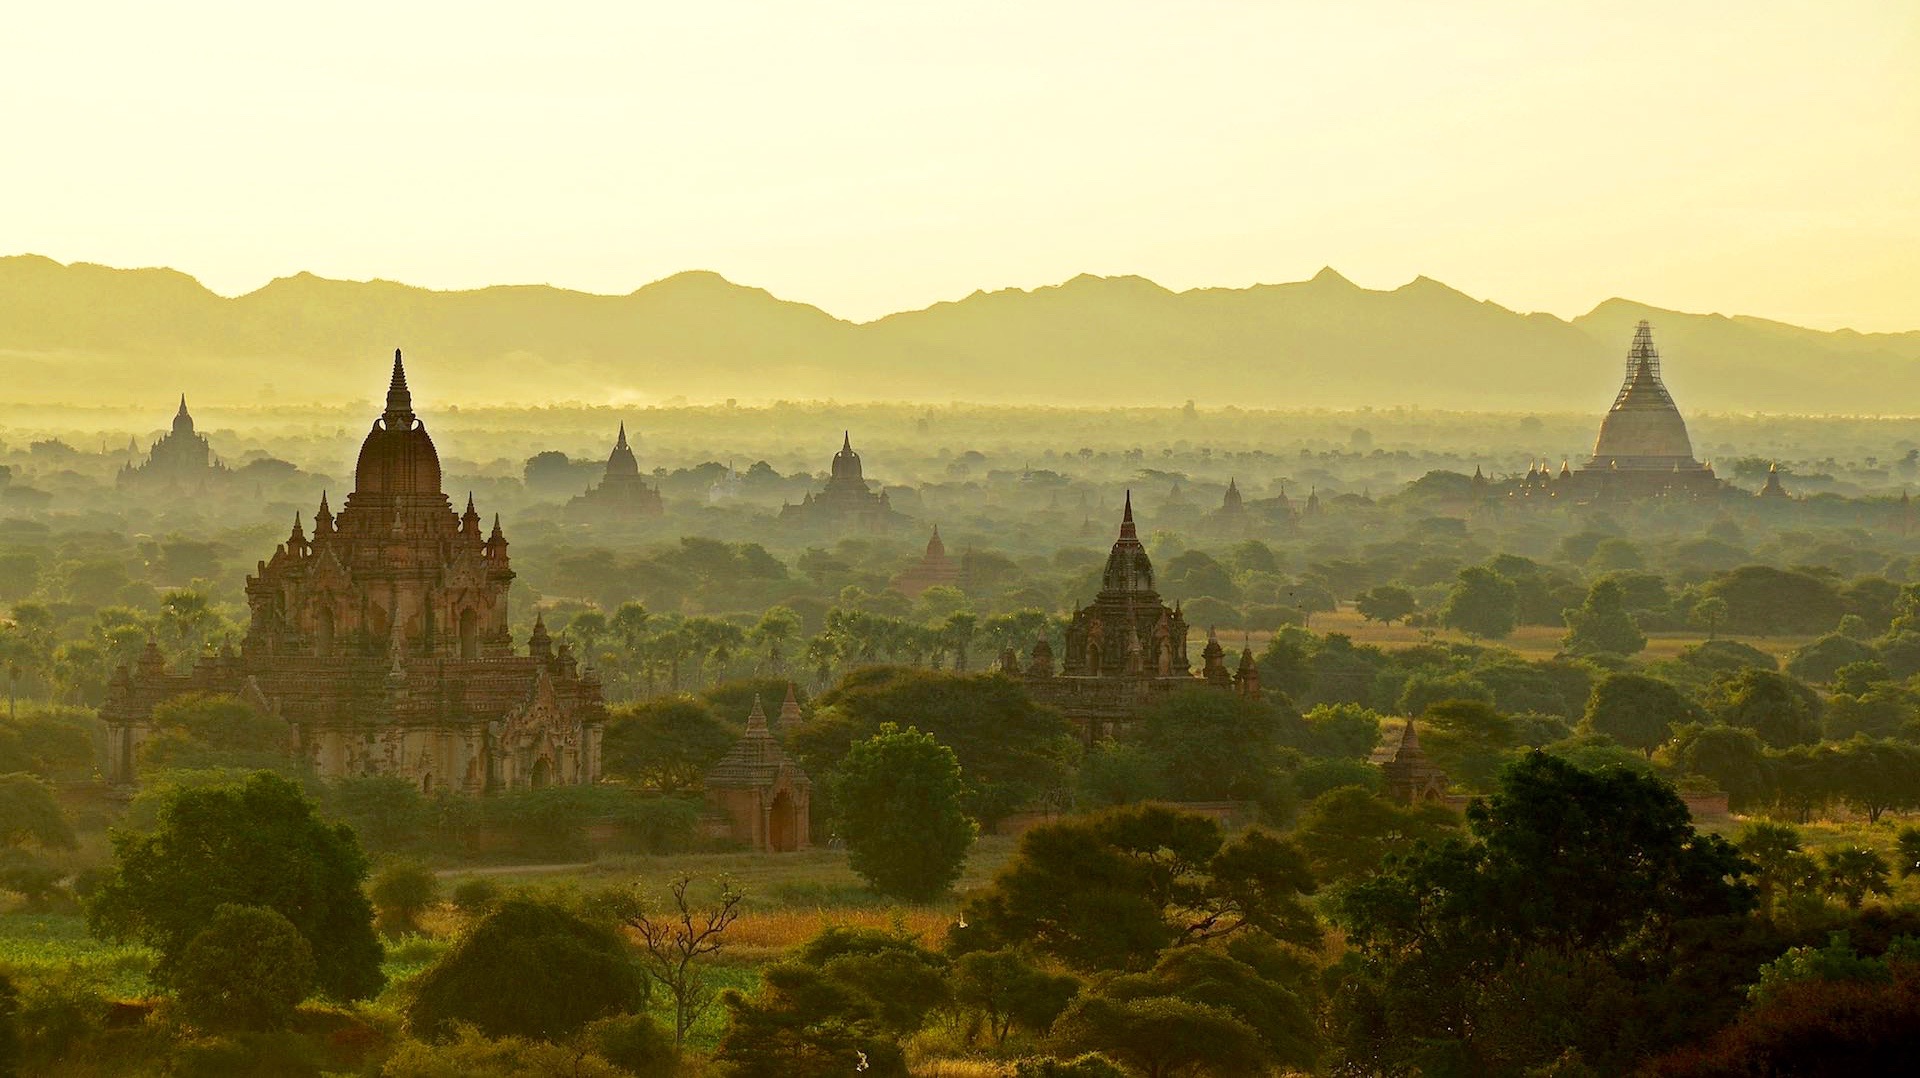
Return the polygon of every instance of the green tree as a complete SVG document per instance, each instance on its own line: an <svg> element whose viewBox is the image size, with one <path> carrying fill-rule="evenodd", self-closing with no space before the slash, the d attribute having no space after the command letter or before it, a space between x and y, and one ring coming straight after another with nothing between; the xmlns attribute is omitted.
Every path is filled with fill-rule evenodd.
<svg viewBox="0 0 1920 1078"><path fill-rule="evenodd" d="M162 804L155 829L151 833L117 832L112 837L116 863L88 905L88 924L96 936L145 942L159 953L152 975L157 984L170 987L182 952L224 904L272 909L293 924L312 949L319 991L337 1000L370 998L383 986L382 950L373 930L371 905L360 887L368 865L349 827L324 822L297 785L275 774L256 773L241 783L175 790Z"/></svg>
<svg viewBox="0 0 1920 1078"><path fill-rule="evenodd" d="M1920 828L1909 826L1901 829L1897 835L1896 846L1899 858L1898 873L1903 879L1920 872Z"/></svg>
<svg viewBox="0 0 1920 1078"><path fill-rule="evenodd" d="M140 745L138 757L142 770L235 768L290 771L295 765L292 756L292 728L285 720L260 712L238 698L227 695L188 694L156 705L151 716L152 735Z"/></svg>
<svg viewBox="0 0 1920 1078"><path fill-rule="evenodd" d="M1048 1041L1055 1051L1074 1052L1096 1051L1127 1064L1149 1078L1173 1078L1180 1075L1232 1078L1261 1071L1269 1059L1257 1034L1225 1008L1196 1003L1172 996L1115 999L1099 993L1078 998L1057 1021Z"/></svg>
<svg viewBox="0 0 1920 1078"><path fill-rule="evenodd" d="M927 901L944 894L959 875L978 828L963 810L964 781L954 752L918 729L886 723L875 736L853 745L831 778L838 832L846 843L851 867L881 893L914 901Z"/></svg>
<svg viewBox="0 0 1920 1078"><path fill-rule="evenodd" d="M789 734L789 745L812 775L832 773L853 743L875 735L884 723L916 727L952 749L967 779L966 813L986 825L1067 789L1071 762L1078 756L1070 727L1060 713L1036 704L1017 681L999 674L956 675L896 667L867 667L848 674L836 688L816 698L813 717ZM815 812L821 813L820 790L816 789Z"/></svg>
<svg viewBox="0 0 1920 1078"><path fill-rule="evenodd" d="M996 1046L1003 1045L1016 1025L1037 1035L1046 1031L1079 991L1079 982L1071 976L1047 972L1019 949L1005 949L970 952L959 956L952 965L952 995L957 1004L978 1014Z"/></svg>
<svg viewBox="0 0 1920 1078"><path fill-rule="evenodd" d="M1422 1059L1480 1073L1545 1066L1572 1044L1626 1068L1643 1045L1621 1035L1619 1016L1656 1003L1681 964L1683 946L1707 925L1748 912L1754 895L1738 878L1745 862L1723 838L1695 833L1685 803L1657 778L1617 769L1589 773L1536 750L1506 768L1494 795L1468 809L1469 838L1426 848L1340 894L1335 906L1354 951L1352 973L1342 994L1335 1027L1353 1029L1358 1043L1347 1048L1377 1070L1395 1070ZM1547 958L1561 966L1554 988L1529 1007L1509 987ZM1535 1020L1561 1022L1566 1032L1550 1045L1518 1046L1500 1030ZM1601 1000L1584 991L1605 973L1611 997ZM1397 1017L1389 1028L1364 1018L1380 1007ZM1586 999L1570 1013L1559 999Z"/></svg>
<svg viewBox="0 0 1920 1078"><path fill-rule="evenodd" d="M1717 720L1728 725L1752 730L1769 747L1777 749L1816 742L1820 736L1822 704L1814 691L1791 677L1774 671L1748 668L1715 683L1707 706Z"/></svg>
<svg viewBox="0 0 1920 1078"><path fill-rule="evenodd" d="M64 812L56 800L51 786L36 776L22 773L0 774L0 847L16 847L31 843L44 848L73 849L77 844L77 838Z"/></svg>
<svg viewBox="0 0 1920 1078"><path fill-rule="evenodd" d="M767 672L779 676L787 670L787 653L793 640L798 636L802 623L800 616L787 606L774 606L766 610L749 634L749 640L764 649L764 656Z"/></svg>
<svg viewBox="0 0 1920 1078"><path fill-rule="evenodd" d="M603 768L608 775L632 780L643 788L667 795L698 787L704 776L739 739L736 730L716 715L711 706L693 697L676 695L613 708L603 736Z"/></svg>
<svg viewBox="0 0 1920 1078"><path fill-rule="evenodd" d="M1271 811L1283 807L1278 801L1285 789L1277 779L1280 760L1280 734L1283 721L1302 728L1301 720L1289 707L1202 688L1177 691L1145 706L1120 737L1120 744L1136 746L1157 762L1162 784L1168 795L1181 800L1233 799L1255 801Z"/></svg>
<svg viewBox="0 0 1920 1078"><path fill-rule="evenodd" d="M1618 580L1606 576L1593 583L1580 607L1566 610L1563 617L1569 629L1562 646L1571 655L1613 654L1630 656L1645 649L1646 637L1627 610L1624 593Z"/></svg>
<svg viewBox="0 0 1920 1078"><path fill-rule="evenodd" d="M752 996L730 989L720 996L729 1014L728 1024L713 1057L737 1078L831 1078L858 1073L863 1078L906 1078L908 1073L898 1039L879 1023L871 997L814 966L799 962L782 962L763 968L761 988Z"/></svg>
<svg viewBox="0 0 1920 1078"><path fill-rule="evenodd" d="M1823 889L1829 894L1842 900L1849 909L1858 910L1868 894L1890 895L1889 874L1891 869L1885 858L1875 850L1857 846L1844 846L1823 851L1820 856L1820 864L1824 877Z"/></svg>
<svg viewBox="0 0 1920 1078"><path fill-rule="evenodd" d="M1360 593L1356 598L1356 608L1365 619L1389 624L1406 618L1418 609L1418 603L1411 589L1398 585L1383 583Z"/></svg>
<svg viewBox="0 0 1920 1078"><path fill-rule="evenodd" d="M1702 590L1705 597L1720 599L1725 605L1724 625L1734 632L1758 635L1811 634L1830 630L1847 610L1834 583L1808 573L1747 564L1710 581Z"/></svg>
<svg viewBox="0 0 1920 1078"><path fill-rule="evenodd" d="M1670 751L1674 763L1682 775L1698 775L1709 779L1729 796L1729 806L1734 811L1744 811L1768 799L1773 785L1773 768L1764 745L1753 731L1720 724L1695 724L1684 725L1674 730Z"/></svg>
<svg viewBox="0 0 1920 1078"><path fill-rule="evenodd" d="M1697 709L1670 683L1641 674L1613 673L1596 682L1587 703L1583 724L1589 731L1606 735L1622 745L1640 751L1651 759L1653 751L1669 739L1673 726L1698 718Z"/></svg>
<svg viewBox="0 0 1920 1078"><path fill-rule="evenodd" d="M1711 595L1702 598L1693 604L1689 612L1688 620L1690 624L1706 630L1709 642L1716 638L1718 627L1727 619L1729 607L1726 601L1718 596Z"/></svg>
<svg viewBox="0 0 1920 1078"><path fill-rule="evenodd" d="M1798 873L1797 857L1802 854L1802 842L1798 831L1791 826L1767 821L1757 821L1747 825L1739 837L1737 848L1755 867L1754 877L1758 887L1760 909L1767 912L1772 910L1775 898Z"/></svg>
<svg viewBox="0 0 1920 1078"><path fill-rule="evenodd" d="M1439 613L1440 624L1463 631L1472 638L1500 639L1509 635L1516 626L1518 594L1512 582L1492 569L1482 566L1469 566L1461 570Z"/></svg>
<svg viewBox="0 0 1920 1078"><path fill-rule="evenodd" d="M1320 795L1304 809L1291 835L1307 856L1315 879L1324 883L1342 882L1375 871L1389 855L1409 853L1422 843L1437 841L1460 830L1456 812L1440 805L1407 806L1392 802L1358 786L1343 786Z"/></svg>
<svg viewBox="0 0 1920 1078"><path fill-rule="evenodd" d="M405 859L389 862L373 878L369 893L381 927L391 937L419 931L418 917L438 901L440 885L434 872L418 860Z"/></svg>
<svg viewBox="0 0 1920 1078"><path fill-rule="evenodd" d="M596 1019L637 1010L646 1000L646 979L619 933L552 905L525 899L505 900L416 981L407 1016L410 1027L422 1035L441 1036L463 1022L491 1037L521 1036L554 1042L569 1037Z"/></svg>
<svg viewBox="0 0 1920 1078"><path fill-rule="evenodd" d="M1296 845L1261 829L1248 829L1229 841L1213 819L1150 803L1040 824L1024 833L1016 853L985 890L971 895L963 906L962 925L950 929L950 944L958 951L1028 945L1081 970L1146 969L1165 948L1257 930L1284 941L1306 945L1318 943L1320 927L1303 898L1316 890L1305 854Z"/></svg>
<svg viewBox="0 0 1920 1078"><path fill-rule="evenodd" d="M293 924L272 909L227 904L217 908L210 923L189 942L180 956L174 978L181 1015L190 1024L212 1031L272 1031L285 1028L298 1005L314 988L316 967L310 945Z"/></svg>

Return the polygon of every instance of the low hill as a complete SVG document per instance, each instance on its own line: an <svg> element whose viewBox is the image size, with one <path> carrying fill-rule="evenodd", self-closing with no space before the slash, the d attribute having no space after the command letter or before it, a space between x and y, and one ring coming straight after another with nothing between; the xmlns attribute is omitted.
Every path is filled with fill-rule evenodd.
<svg viewBox="0 0 1920 1078"><path fill-rule="evenodd" d="M184 390L213 401L262 397L368 400L391 347L409 350L428 396L470 402L693 398L911 399L1114 405L1183 401L1279 408L1417 405L1436 408L1599 411L1616 389L1633 322L1652 319L1674 394L1685 409L1868 413L1920 413L1920 333L1821 332L1756 318L1680 313L1613 298L1573 321L1512 311L1423 277L1394 290L1364 290L1329 269L1304 282L1172 292L1144 278L1082 276L1049 288L987 292L858 325L706 272L685 272L616 297L539 286L436 291L383 281L345 282L300 273L236 298L221 297L176 270L112 268L19 255L0 259L0 348L13 401L150 399Z"/></svg>

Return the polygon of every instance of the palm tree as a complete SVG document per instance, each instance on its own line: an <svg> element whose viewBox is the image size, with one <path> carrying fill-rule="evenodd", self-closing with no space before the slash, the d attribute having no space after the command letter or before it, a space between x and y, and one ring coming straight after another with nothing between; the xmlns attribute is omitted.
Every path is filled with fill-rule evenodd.
<svg viewBox="0 0 1920 1078"><path fill-rule="evenodd" d="M1830 895L1841 898L1850 910L1858 910L1869 893L1884 895L1890 894L1889 876L1890 866L1884 857L1875 850L1850 845L1826 851L1822 856L1822 867L1826 876L1825 889Z"/></svg>
<svg viewBox="0 0 1920 1078"><path fill-rule="evenodd" d="M783 605L768 608L750 634L754 641L766 648L767 671L777 676L784 673L785 667L782 645L797 635L801 625L801 618L793 610Z"/></svg>
<svg viewBox="0 0 1920 1078"><path fill-rule="evenodd" d="M1763 821L1749 824L1740 837L1736 846L1759 870L1756 879L1760 893L1760 906L1763 911L1771 911L1774 896L1792 875L1793 855L1801 852L1801 839L1796 829L1789 825Z"/></svg>
<svg viewBox="0 0 1920 1078"><path fill-rule="evenodd" d="M955 652L955 672L965 673L968 669L968 648L976 635L978 627L978 617L969 611L956 611L948 616L940 631L942 636Z"/></svg>

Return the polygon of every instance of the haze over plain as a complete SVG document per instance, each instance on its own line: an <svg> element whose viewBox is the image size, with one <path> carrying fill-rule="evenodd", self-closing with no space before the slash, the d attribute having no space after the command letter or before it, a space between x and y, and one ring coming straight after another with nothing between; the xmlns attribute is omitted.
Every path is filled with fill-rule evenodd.
<svg viewBox="0 0 1920 1078"><path fill-rule="evenodd" d="M1262 403L1587 407L1613 383L1631 312L1602 307L1581 330L1485 311L1451 320L1399 293L1378 339L1357 352L1321 333L1256 346L1273 317L1235 314L1213 342L1201 302L1258 306L1267 292L1166 299L1159 289L1075 279L1142 277L1174 291L1302 280L1329 264L1367 288L1392 289L1423 275L1511 310L1576 318L1612 295L1678 311L1745 313L1825 330L1908 331L1920 325L1920 205L1908 192L1920 155L1920 11L1905 3L1710 4L1478 2L1444 7L1379 1L1331 8L1314 4L624 5L574 2L528 11L346 3L316 21L250 5L48 5L12 14L0 55L0 95L14 103L0 230L10 251L119 266L172 266L230 297L296 272L452 289L531 281L614 296L688 270L710 271L832 316L740 298L701 300L752 308L735 334L664 352L648 342L694 332L671 324L604 356L536 318L512 347L478 355L446 340L444 359L502 368L481 396L520 395L511 371L564 367L581 396L916 396L1133 402L1093 376L1119 346L1118 372L1161 395L1208 397L1205 385L1259 378ZM1695 408L1912 410L1912 338L1696 339L1690 322L1662 319L1676 393ZM182 377L248 360L232 391L315 392L271 360L343 355L335 327L282 322L270 339L200 323L186 288L143 354L178 357ZM71 372L92 331L78 324L44 359L25 333L7 339L26 396L41 396L34 371ZM901 359L983 365L930 387L895 378ZM1038 298L986 297L853 330L840 327L1004 287L1047 288ZM678 365L732 349L724 384L675 384ZM1393 321L1431 315L1434 352L1408 353ZM348 299L331 321L414 301L378 287L379 303ZM791 332L784 355L733 347ZM365 322L366 347L396 344L386 324ZM18 323L39 300L8 283ZM479 300L417 300L447 316ZM283 296L320 289L305 280L268 289Z"/></svg>

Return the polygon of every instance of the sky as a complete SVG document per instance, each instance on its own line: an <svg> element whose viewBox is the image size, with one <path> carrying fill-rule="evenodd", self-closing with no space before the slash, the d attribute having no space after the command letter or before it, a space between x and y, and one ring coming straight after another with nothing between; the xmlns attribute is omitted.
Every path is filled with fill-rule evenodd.
<svg viewBox="0 0 1920 1078"><path fill-rule="evenodd" d="M1821 328L1920 330L1920 4L1909 0L1491 2L1247 0L1243 2L648 2L228 4L60 2L0 8L0 251L122 266L172 265L229 296L297 272L452 288L523 282L618 294L681 270L706 269L857 321L990 289L1053 284L1081 273L1142 275L1176 289L1305 279L1326 264L1366 287L1394 287L1422 274L1510 307L1573 316L1614 295L1683 310L1754 314Z"/></svg>

